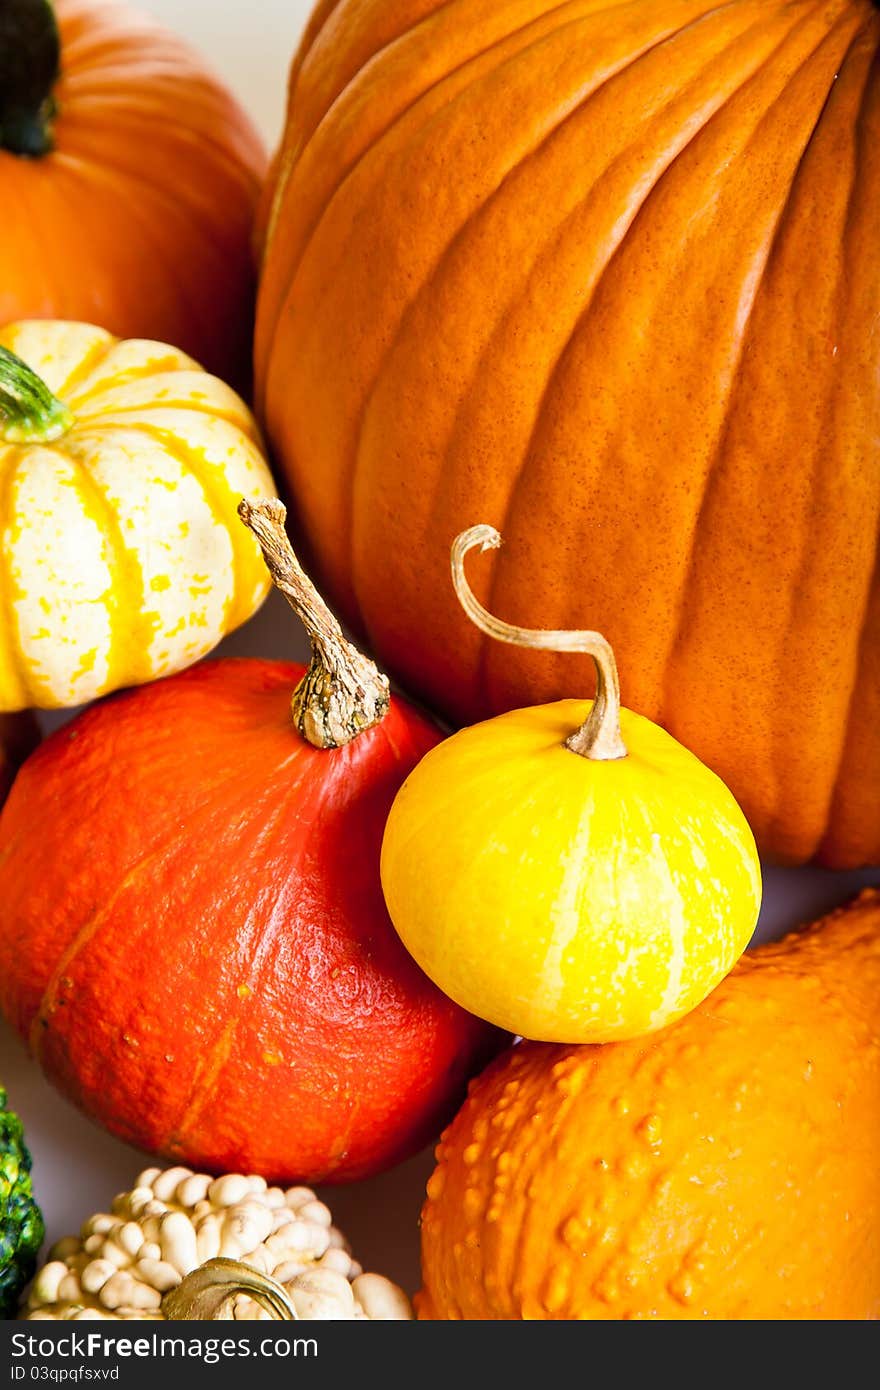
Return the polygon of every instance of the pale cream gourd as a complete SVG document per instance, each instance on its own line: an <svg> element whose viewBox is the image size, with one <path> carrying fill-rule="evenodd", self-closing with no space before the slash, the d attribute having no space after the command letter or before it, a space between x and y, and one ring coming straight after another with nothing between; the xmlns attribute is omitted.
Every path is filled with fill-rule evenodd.
<svg viewBox="0 0 880 1390"><path fill-rule="evenodd" d="M142 340L120 341L97 326L36 320L0 328L0 345L22 361L0 357L0 711L69 706L182 669L199 659L254 612L268 592L269 580L256 543L239 523L235 510L242 495L264 498L275 492L253 417L238 395L176 348ZM22 362L41 380L21 373Z"/></svg>
<svg viewBox="0 0 880 1390"><path fill-rule="evenodd" d="M84 1223L80 1235L58 1241L33 1283L22 1316L26 1319L80 1320L206 1317L252 1320L273 1316L268 1307L280 1302L287 1309L274 1315L310 1320L409 1320L413 1314L405 1293L384 1276L362 1272L341 1232L334 1228L330 1211L308 1187L270 1188L262 1177L229 1174L216 1178L181 1167L147 1169L138 1176L133 1189L114 1198L111 1212L94 1215ZM204 1313L211 1290L218 1291L212 1312Z"/></svg>

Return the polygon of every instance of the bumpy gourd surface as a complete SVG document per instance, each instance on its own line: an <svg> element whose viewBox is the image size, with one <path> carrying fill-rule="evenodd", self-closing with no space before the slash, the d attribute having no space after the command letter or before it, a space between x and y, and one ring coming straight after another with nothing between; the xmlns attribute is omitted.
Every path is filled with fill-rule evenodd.
<svg viewBox="0 0 880 1390"><path fill-rule="evenodd" d="M320 5L295 61L287 135L276 167L256 337L257 404L287 476L324 591L368 636L385 669L458 723L593 688L591 665L496 648L468 629L448 585L448 544L463 527L489 521L506 537L478 591L493 613L527 626L599 628L615 647L627 705L665 726L731 786L765 851L797 861L818 854L839 866L880 860L880 584L878 576L880 365L878 340L880 187L880 11L868 0L646 0L622 5L603 0L339 0Z"/></svg>
<svg viewBox="0 0 880 1390"><path fill-rule="evenodd" d="M0 342L23 359L73 412L74 428L49 446L0 443L0 710L75 705L122 686L138 684L190 665L253 613L268 591L269 581L258 547L236 517L239 498L272 496L274 488L250 412L233 392L177 349L144 340L119 341L100 329L84 325L32 322L0 328Z"/></svg>
<svg viewBox="0 0 880 1390"><path fill-rule="evenodd" d="M880 1314L880 894L873 891L814 927L749 954L696 1012L648 1040L585 1049L522 1043L500 1059L474 1084L468 1100L441 1142L422 1220L424 1285L419 1316L436 1319L876 1319Z"/></svg>
<svg viewBox="0 0 880 1390"><path fill-rule="evenodd" d="M395 928L425 972L462 1006L514 1033L550 1041L595 1042L638 1035L662 1026L698 1004L732 966L752 936L762 898L760 869L752 834L730 791L689 752L652 723L624 709L621 724L627 757L598 762L569 751L564 741L588 715L591 703L571 700L509 713L453 735L428 753L400 790L389 816L382 848L382 886Z"/></svg>

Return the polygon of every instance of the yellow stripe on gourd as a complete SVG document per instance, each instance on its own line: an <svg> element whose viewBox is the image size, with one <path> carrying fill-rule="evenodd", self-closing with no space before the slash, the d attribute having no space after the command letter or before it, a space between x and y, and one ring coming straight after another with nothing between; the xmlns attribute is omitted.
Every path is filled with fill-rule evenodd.
<svg viewBox="0 0 880 1390"><path fill-rule="evenodd" d="M13 601L13 579L9 559L9 549L14 525L10 503L16 470L20 462L20 454L18 448L0 448L0 710L15 710L25 708L30 702L30 694L25 674L26 669L21 650Z"/></svg>

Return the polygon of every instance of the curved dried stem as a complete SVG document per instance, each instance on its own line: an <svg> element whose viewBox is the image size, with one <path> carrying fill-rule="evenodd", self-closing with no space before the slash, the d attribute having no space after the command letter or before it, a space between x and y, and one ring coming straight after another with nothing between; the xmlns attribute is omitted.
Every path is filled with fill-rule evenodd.
<svg viewBox="0 0 880 1390"><path fill-rule="evenodd" d="M458 600L467 615L477 628L494 639L524 648L591 655L597 670L597 692L591 711L583 725L566 740L566 746L581 756L595 760L616 760L627 755L620 728L620 695L618 671L612 647L601 633L589 630L550 630L525 628L507 623L493 615L477 600L465 576L464 561L468 553L478 546L483 551L500 547L503 539L495 528L487 525L477 525L460 533L453 543L451 553L452 578Z"/></svg>

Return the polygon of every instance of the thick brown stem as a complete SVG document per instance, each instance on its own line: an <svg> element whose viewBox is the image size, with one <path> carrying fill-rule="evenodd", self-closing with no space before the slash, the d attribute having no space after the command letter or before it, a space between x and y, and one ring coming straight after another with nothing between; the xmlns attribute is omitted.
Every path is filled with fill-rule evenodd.
<svg viewBox="0 0 880 1390"><path fill-rule="evenodd" d="M308 670L292 696L291 708L296 728L307 741L318 749L339 748L382 720L390 704L389 682L376 666L345 638L340 626L298 562L285 531L286 508L277 498L254 503L243 499L238 508L239 515L258 540L274 584L282 592L305 627L313 650Z"/></svg>
<svg viewBox="0 0 880 1390"><path fill-rule="evenodd" d="M470 620L483 632L496 640L531 649L588 654L594 659L597 673L597 692L591 711L583 725L566 739L566 747L583 757L595 760L613 760L625 757L627 753L620 729L620 696L618 672L612 648L600 633L593 631L527 629L509 624L497 618L481 605L472 592L464 573L464 561L469 551L478 545L482 551L498 548L503 542L496 528L480 524L460 533L453 543L451 554L452 579L459 602Z"/></svg>
<svg viewBox="0 0 880 1390"><path fill-rule="evenodd" d="M254 1300L275 1320L299 1320L295 1308L284 1287L270 1277L240 1262L220 1257L210 1260L187 1275L178 1286L167 1293L162 1302L162 1315L169 1320L222 1320L228 1316L233 1299L243 1294Z"/></svg>

